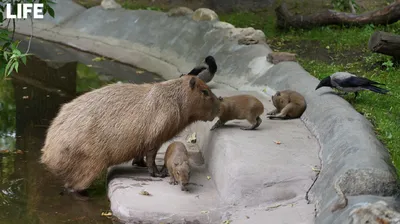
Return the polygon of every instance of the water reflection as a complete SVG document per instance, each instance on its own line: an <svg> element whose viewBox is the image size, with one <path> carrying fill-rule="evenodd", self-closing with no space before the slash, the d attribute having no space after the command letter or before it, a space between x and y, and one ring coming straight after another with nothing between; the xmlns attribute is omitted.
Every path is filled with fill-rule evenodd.
<svg viewBox="0 0 400 224"><path fill-rule="evenodd" d="M101 212L109 210L109 205L105 193L105 187L101 180L98 192L91 202L84 202L76 201L67 195L61 196L60 194L62 183L44 169L38 161L48 125L57 113L60 105L69 101L81 92L87 91L91 88L97 88L114 80L101 80L96 76L86 70L87 67L75 62L61 64L53 63L47 64L37 58L31 57L26 67L21 65L18 74L13 74L11 79L0 81L0 197L0 223L14 224L65 223L112 223L109 219L101 216Z"/></svg>

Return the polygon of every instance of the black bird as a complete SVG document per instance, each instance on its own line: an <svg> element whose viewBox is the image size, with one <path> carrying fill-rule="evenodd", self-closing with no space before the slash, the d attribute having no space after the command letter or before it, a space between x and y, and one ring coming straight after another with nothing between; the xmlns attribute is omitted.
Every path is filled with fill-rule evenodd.
<svg viewBox="0 0 400 224"><path fill-rule="evenodd" d="M195 75L206 83L210 82L213 78L217 70L217 65L215 60L213 56L207 56L203 62L203 64L198 66L197 66L190 71L187 75ZM182 74L180 77L184 75L186 74Z"/></svg>
<svg viewBox="0 0 400 224"><path fill-rule="evenodd" d="M321 80L315 90L316 90L324 86L329 87L335 88L341 91L345 92L345 94L352 92L355 94L355 99L358 95L358 92L362 90L369 90L381 94L385 94L390 91L376 86L374 85L385 85L380 83L373 81L363 77L359 77L355 75L351 74L347 72L337 72Z"/></svg>

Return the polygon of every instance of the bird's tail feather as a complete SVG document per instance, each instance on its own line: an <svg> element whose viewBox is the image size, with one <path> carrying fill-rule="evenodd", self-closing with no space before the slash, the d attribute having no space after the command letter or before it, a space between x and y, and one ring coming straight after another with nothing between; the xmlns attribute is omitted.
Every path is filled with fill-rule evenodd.
<svg viewBox="0 0 400 224"><path fill-rule="evenodd" d="M389 90L381 88L376 86L370 85L371 86L366 86L365 88L371 91L382 94L387 94L385 93L389 92Z"/></svg>

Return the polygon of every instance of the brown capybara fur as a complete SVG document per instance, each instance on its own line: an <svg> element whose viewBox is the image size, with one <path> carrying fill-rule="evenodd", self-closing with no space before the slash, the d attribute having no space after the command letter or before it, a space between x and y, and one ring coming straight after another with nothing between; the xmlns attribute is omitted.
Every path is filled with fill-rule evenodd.
<svg viewBox="0 0 400 224"><path fill-rule="evenodd" d="M221 101L220 106L219 120L212 126L211 131L222 126L228 121L237 119L240 120L246 119L251 125L250 127L242 127L241 130L253 130L257 128L261 124L262 120L261 120L260 116L264 111L264 106L260 100L253 96L249 95L234 95L236 96L224 97L219 97L220 101Z"/></svg>
<svg viewBox="0 0 400 224"><path fill-rule="evenodd" d="M218 114L220 101L203 81L193 76L182 76L184 77L158 83L146 84L133 84L129 83L117 84L112 84L84 94L62 106L58 114L52 122L48 130L44 146L42 150L41 162L47 166L50 171L64 180L66 188L78 193L87 189L101 172L108 167L128 161L134 158L141 158L145 155L148 169L151 176L161 176L155 164L156 154L162 144L172 138L190 124L196 121L212 121Z"/></svg>
<svg viewBox="0 0 400 224"><path fill-rule="evenodd" d="M187 186L189 182L190 176L190 172L189 157L188 152L185 146L182 142L176 141L169 145L165 154L164 161L164 165L162 170L163 176L167 176L167 172L170 177L170 183L175 185L179 184L182 191L188 191Z"/></svg>
<svg viewBox="0 0 400 224"><path fill-rule="evenodd" d="M272 99L273 105L277 108L272 111L267 113L267 117L271 119L273 118L284 119L292 119L301 117L306 108L306 103L304 97L299 93L295 91L289 90L285 90L281 91L277 91L272 97Z"/></svg>

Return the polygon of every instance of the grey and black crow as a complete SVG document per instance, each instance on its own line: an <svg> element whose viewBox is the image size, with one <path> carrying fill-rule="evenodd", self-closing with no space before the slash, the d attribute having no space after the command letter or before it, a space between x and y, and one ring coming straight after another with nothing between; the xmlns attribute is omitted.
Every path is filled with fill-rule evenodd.
<svg viewBox="0 0 400 224"><path fill-rule="evenodd" d="M198 66L197 66L190 71L187 75L195 75L206 83L210 82L213 78L217 70L217 65L215 60L213 56L207 56L205 59L203 64ZM180 75L183 76L184 74Z"/></svg>
<svg viewBox="0 0 400 224"><path fill-rule="evenodd" d="M323 79L322 79L316 88L316 90L324 86L329 87L335 88L341 91L345 92L345 94L352 92L355 94L355 99L358 95L358 91L365 90L369 90L381 94L385 94L390 91L376 86L374 85L385 85L380 83L373 81L363 77L359 77L355 75L351 74L347 72L337 72Z"/></svg>

